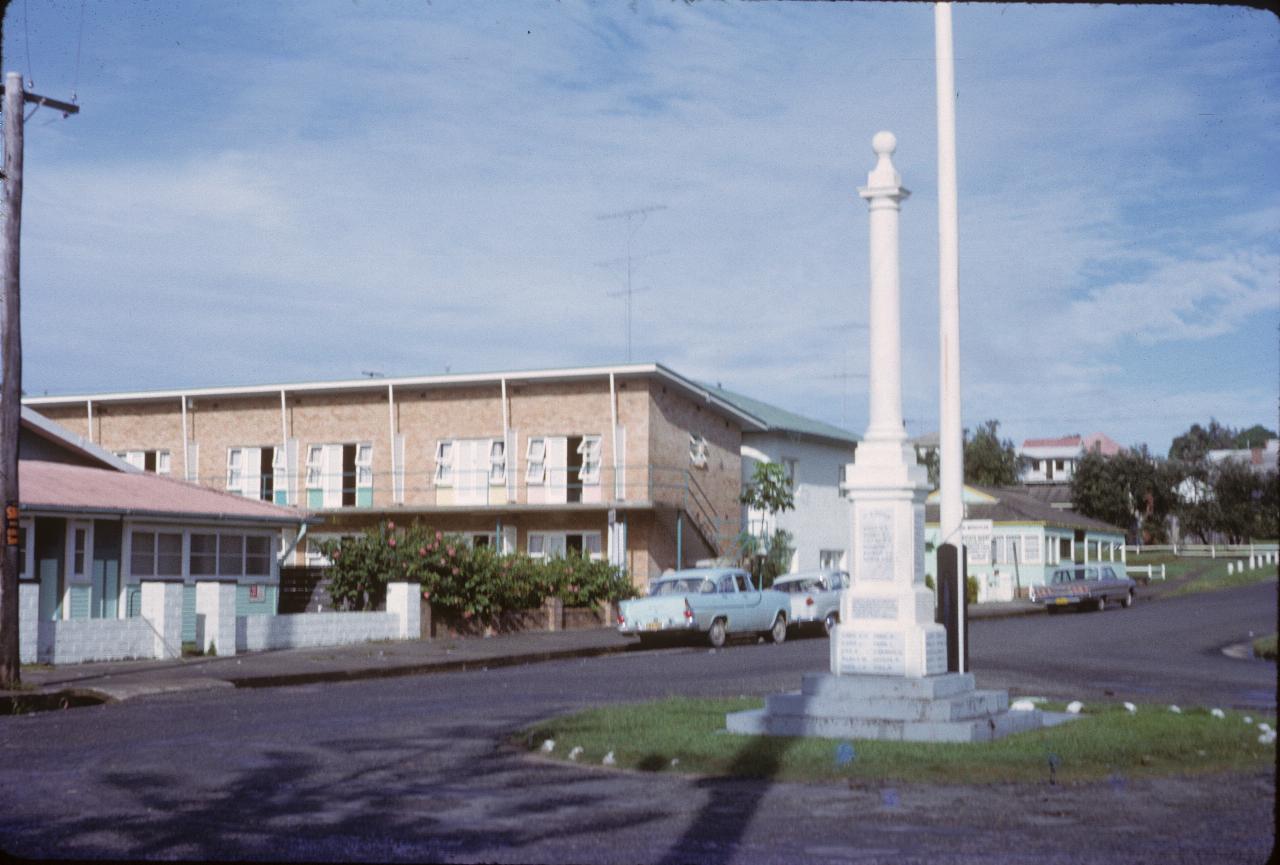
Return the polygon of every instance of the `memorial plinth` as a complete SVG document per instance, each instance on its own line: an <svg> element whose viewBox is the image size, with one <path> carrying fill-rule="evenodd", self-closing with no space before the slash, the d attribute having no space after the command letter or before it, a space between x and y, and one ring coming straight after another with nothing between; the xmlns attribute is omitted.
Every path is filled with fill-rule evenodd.
<svg viewBox="0 0 1280 865"><path fill-rule="evenodd" d="M907 441L902 419L898 229L900 204L909 195L891 161L897 143L892 133L880 132L872 140L878 161L860 192L870 210L869 424L843 487L849 498L853 585L841 594L840 622L830 633L830 673L805 675L801 692L770 697L765 709L729 714L725 722L729 733L934 741L979 741L1041 726L1040 712L1009 712L1007 692L976 691L971 673L947 673L946 630L935 621L935 597L924 581L924 505L928 491L927 474Z"/></svg>

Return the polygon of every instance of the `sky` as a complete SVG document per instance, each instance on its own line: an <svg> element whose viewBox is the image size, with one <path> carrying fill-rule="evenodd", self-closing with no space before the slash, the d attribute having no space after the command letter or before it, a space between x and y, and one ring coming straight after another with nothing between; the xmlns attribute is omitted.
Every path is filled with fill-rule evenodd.
<svg viewBox="0 0 1280 865"><path fill-rule="evenodd" d="M937 146L933 6L925 3L537 2L281 2L157 3L134 0L14 0L4 22L3 66L31 80L30 90L82 106L70 119L43 108L27 120L22 265L23 388L32 395L270 383L652 362L861 434L867 425L868 212L856 189L876 162L870 139L885 128L899 139L894 161L911 195L900 211L904 414L910 436L938 429ZM1099 432L1161 453L1194 422L1277 428L1280 397L1280 24L1266 12L1231 6L989 5L954 8L963 424L971 429L992 418L1010 440Z"/></svg>

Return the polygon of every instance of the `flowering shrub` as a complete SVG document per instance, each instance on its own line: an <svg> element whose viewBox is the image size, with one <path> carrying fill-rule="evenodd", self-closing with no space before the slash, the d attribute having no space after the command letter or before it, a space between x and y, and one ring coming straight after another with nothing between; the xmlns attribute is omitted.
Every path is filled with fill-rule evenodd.
<svg viewBox="0 0 1280 865"><path fill-rule="evenodd" d="M501 555L490 547L470 547L462 537L416 525L399 529L391 521L358 537L321 543L322 552L332 561L330 592L335 602L345 609L370 610L385 597L386 583L398 579L421 584L424 599L445 616L490 623L505 611L539 608L547 598L560 598L566 606L585 606L632 597L635 593L625 572L607 563L576 555L548 560L534 560L523 554Z"/></svg>

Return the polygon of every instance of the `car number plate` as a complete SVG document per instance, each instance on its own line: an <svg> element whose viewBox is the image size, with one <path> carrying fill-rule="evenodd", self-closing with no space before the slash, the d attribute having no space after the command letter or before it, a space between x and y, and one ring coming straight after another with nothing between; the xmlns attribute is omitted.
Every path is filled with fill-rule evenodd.
<svg viewBox="0 0 1280 865"><path fill-rule="evenodd" d="M1053 603L1060 605L1065 605L1069 603L1069 600L1066 598L1057 598Z"/></svg>
<svg viewBox="0 0 1280 865"><path fill-rule="evenodd" d="M662 624L658 621L652 621L647 624L647 630L654 631L660 630Z"/></svg>

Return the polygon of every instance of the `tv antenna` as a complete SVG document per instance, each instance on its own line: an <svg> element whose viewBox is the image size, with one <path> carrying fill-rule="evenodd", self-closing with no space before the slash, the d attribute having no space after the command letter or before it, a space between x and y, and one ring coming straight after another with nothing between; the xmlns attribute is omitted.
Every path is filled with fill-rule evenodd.
<svg viewBox="0 0 1280 865"><path fill-rule="evenodd" d="M657 204L611 213L598 215L596 219L603 220L625 219L627 224L626 238L627 252L625 257L597 263L598 266L607 267L614 266L626 262L626 286L624 290L608 293L609 297L626 296L627 363L632 361L632 298L635 292L647 289L634 289L632 282L635 259L632 253L632 241L635 234L647 219L649 213L667 209L667 205ZM641 259L663 254L665 250L645 254Z"/></svg>

